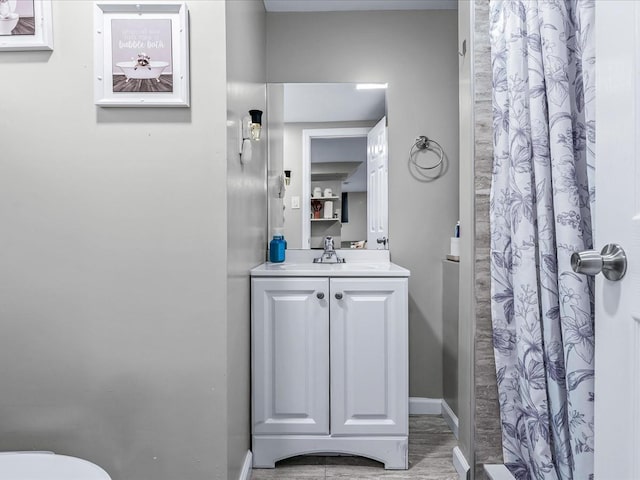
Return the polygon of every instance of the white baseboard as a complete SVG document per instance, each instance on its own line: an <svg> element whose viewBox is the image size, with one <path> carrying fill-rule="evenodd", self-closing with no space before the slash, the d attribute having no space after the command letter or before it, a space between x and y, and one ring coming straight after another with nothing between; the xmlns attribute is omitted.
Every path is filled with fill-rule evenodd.
<svg viewBox="0 0 640 480"><path fill-rule="evenodd" d="M438 399L417 397L409 397L409 414L416 415L442 415L442 399Z"/></svg>
<svg viewBox="0 0 640 480"><path fill-rule="evenodd" d="M441 412L444 419L447 424L453 433L456 439L458 439L458 419L456 415L444 399L442 401L442 407Z"/></svg>
<svg viewBox="0 0 640 480"><path fill-rule="evenodd" d="M239 476L238 480L250 480L252 472L252 453L249 449L245 456L242 469Z"/></svg>
<svg viewBox="0 0 640 480"><path fill-rule="evenodd" d="M507 468L504 464L499 464L489 465L485 464L484 469L487 476L490 480L515 480L515 478Z"/></svg>
<svg viewBox="0 0 640 480"><path fill-rule="evenodd" d="M470 473L470 467L466 459L457 445L453 450L453 464L455 469L459 476L459 480L468 480Z"/></svg>

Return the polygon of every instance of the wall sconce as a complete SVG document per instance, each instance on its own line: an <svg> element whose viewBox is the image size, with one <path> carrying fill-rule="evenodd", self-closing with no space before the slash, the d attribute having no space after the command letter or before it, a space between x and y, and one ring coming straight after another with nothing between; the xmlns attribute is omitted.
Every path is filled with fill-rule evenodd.
<svg viewBox="0 0 640 480"><path fill-rule="evenodd" d="M291 170L284 170L285 181L285 185L288 186L290 185L291 179Z"/></svg>
<svg viewBox="0 0 640 480"><path fill-rule="evenodd" d="M251 137L252 139L257 141L260 140L262 127L262 116L263 112L259 110L250 110L249 113L251 117L250 129Z"/></svg>
<svg viewBox="0 0 640 480"><path fill-rule="evenodd" d="M240 123L240 133L239 138L240 142L239 149L241 163L244 164L249 163L252 159L252 151L251 140L260 141L262 126L262 116L263 112L259 110L250 110L249 112L250 116L243 117Z"/></svg>

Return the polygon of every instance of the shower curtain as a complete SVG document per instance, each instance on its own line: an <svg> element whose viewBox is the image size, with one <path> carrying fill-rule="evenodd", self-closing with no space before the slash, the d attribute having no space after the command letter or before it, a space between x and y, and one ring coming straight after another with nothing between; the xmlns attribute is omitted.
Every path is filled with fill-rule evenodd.
<svg viewBox="0 0 640 480"><path fill-rule="evenodd" d="M592 210L594 198L595 92L594 0L490 0L490 22L493 98L494 163L490 207L491 234L492 322L505 464L517 479L567 479L586 480L593 477L593 422L594 381L593 279L573 273L570 266L571 253L592 248Z"/></svg>

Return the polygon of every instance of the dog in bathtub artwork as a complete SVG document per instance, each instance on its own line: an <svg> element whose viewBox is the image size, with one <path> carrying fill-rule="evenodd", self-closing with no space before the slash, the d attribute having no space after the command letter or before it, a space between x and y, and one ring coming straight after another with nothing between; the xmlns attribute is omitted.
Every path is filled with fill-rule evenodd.
<svg viewBox="0 0 640 480"><path fill-rule="evenodd" d="M0 0L0 36L17 35L35 35L35 13L34 0Z"/></svg>
<svg viewBox="0 0 640 480"><path fill-rule="evenodd" d="M112 84L114 93L141 92L173 92L171 20L165 19L113 19L111 23L112 45Z"/></svg>

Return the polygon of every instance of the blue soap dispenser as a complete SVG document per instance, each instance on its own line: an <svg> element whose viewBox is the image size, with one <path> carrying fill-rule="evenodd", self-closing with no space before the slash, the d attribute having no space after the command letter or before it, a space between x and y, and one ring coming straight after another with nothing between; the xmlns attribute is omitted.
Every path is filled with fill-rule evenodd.
<svg viewBox="0 0 640 480"><path fill-rule="evenodd" d="M269 247L269 261L273 263L281 263L285 261L286 242L282 233L282 229L276 228L274 230L274 234L273 238L270 242Z"/></svg>

